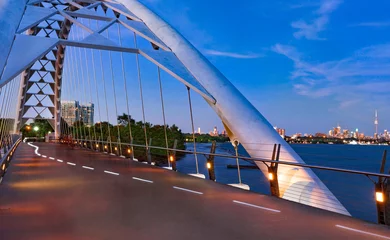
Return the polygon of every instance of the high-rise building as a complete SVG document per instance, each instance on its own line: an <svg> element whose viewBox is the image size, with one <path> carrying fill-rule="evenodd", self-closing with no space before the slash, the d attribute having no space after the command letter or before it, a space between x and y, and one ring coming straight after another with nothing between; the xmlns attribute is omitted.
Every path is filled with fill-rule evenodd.
<svg viewBox="0 0 390 240"><path fill-rule="evenodd" d="M88 126L92 126L94 123L94 104L92 103L87 103L89 104L81 105L80 108L80 119L84 124Z"/></svg>
<svg viewBox="0 0 390 240"><path fill-rule="evenodd" d="M78 101L61 101L61 112L62 118L66 121L68 125L73 126L73 123L79 120L79 110L80 106Z"/></svg>
<svg viewBox="0 0 390 240"><path fill-rule="evenodd" d="M199 126L198 129L198 134L201 134L201 130Z"/></svg>
<svg viewBox="0 0 390 240"><path fill-rule="evenodd" d="M66 121L68 125L73 126L73 124L77 121L81 121L86 125L91 127L94 123L94 105L93 103L89 103L84 105L80 105L78 101L61 101L61 112L62 118Z"/></svg>

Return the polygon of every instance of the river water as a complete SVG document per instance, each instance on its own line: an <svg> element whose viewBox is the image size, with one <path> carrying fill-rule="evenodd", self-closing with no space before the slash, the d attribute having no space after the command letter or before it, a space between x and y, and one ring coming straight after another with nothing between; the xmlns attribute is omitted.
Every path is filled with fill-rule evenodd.
<svg viewBox="0 0 390 240"><path fill-rule="evenodd" d="M302 158L307 164L356 170L379 173L383 151L386 149L390 155L390 146L358 145L343 145L311 144L293 144L292 147ZM313 169L316 174L354 217L373 222L377 221L374 186L373 182L364 175L358 175ZM242 182L249 185L252 191L269 195L269 182L261 172L257 169L241 169L241 174ZM238 183L238 176L237 169L228 169L227 165L236 163L235 159L215 157L215 170L217 181L225 184L234 183ZM195 157L190 153L177 162L178 171L185 173L196 173ZM230 143L218 143L216 153L234 155L234 149ZM206 158L202 155L198 155L198 160L199 172L203 174L208 178L208 174L206 166ZM211 144L205 143L203 144L197 144L197 152L210 152ZM249 156L240 145L239 154L245 156ZM240 165L251 165L247 161L240 160ZM386 174L390 169L390 159L386 165ZM187 150L193 150L193 144L187 144ZM378 181L377 177L371 180Z"/></svg>

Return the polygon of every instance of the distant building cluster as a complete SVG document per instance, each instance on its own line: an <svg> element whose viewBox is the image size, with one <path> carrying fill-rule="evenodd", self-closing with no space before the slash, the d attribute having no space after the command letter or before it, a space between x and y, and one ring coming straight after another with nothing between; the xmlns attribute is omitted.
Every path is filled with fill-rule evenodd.
<svg viewBox="0 0 390 240"><path fill-rule="evenodd" d="M208 133L211 136L219 136L228 137L228 135L226 131L227 130L224 130L220 133L217 128L216 125L213 130ZM201 132L201 128L199 126L198 129L196 133L197 134L202 135L200 134L204 134Z"/></svg>
<svg viewBox="0 0 390 240"><path fill-rule="evenodd" d="M285 129L280 128L276 127L273 128L278 132L278 133L280 136L284 138L286 136L285 132L286 133Z"/></svg>
<svg viewBox="0 0 390 240"><path fill-rule="evenodd" d="M94 124L94 104L92 103L88 103L83 105L79 104L79 101L61 101L61 112L62 118L66 121L68 125L73 126L74 123L79 121L83 122L84 125L91 126Z"/></svg>

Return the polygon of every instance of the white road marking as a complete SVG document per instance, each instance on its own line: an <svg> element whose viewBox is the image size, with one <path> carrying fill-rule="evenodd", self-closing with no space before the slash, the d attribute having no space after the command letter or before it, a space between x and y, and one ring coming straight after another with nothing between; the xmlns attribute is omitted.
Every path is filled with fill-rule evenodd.
<svg viewBox="0 0 390 240"><path fill-rule="evenodd" d="M82 166L83 168L91 170L94 170L94 168L86 166Z"/></svg>
<svg viewBox="0 0 390 240"><path fill-rule="evenodd" d="M75 166L76 164L71 162L67 162L68 166L69 165Z"/></svg>
<svg viewBox="0 0 390 240"><path fill-rule="evenodd" d="M174 189L185 191L192 193L198 194L201 195L204 193L200 192L199 192L191 190L185 188L181 188L179 187L173 186Z"/></svg>
<svg viewBox="0 0 390 240"><path fill-rule="evenodd" d="M131 177L135 180L141 181L149 183L153 183L153 181L148 180L140 178L135 177Z"/></svg>
<svg viewBox="0 0 390 240"><path fill-rule="evenodd" d="M385 239L390 239L390 237L385 236L381 235L368 232L352 228L347 227L340 225L335 225L336 227L355 232L364 234L373 236Z"/></svg>
<svg viewBox="0 0 390 240"><path fill-rule="evenodd" d="M109 171L103 171L106 173L114 175L119 175L119 173L117 173Z"/></svg>
<svg viewBox="0 0 390 240"><path fill-rule="evenodd" d="M244 205L253 207L269 211L276 212L280 213L281 211L279 210L268 208L255 205L239 201L233 200L234 203L236 203Z"/></svg>
<svg viewBox="0 0 390 240"><path fill-rule="evenodd" d="M50 158L49 159L54 160L56 159L52 157L48 157Z"/></svg>
<svg viewBox="0 0 390 240"><path fill-rule="evenodd" d="M63 160L57 159L58 162L63 162Z"/></svg>
<svg viewBox="0 0 390 240"><path fill-rule="evenodd" d="M42 157L47 158L47 156L45 155L41 155Z"/></svg>

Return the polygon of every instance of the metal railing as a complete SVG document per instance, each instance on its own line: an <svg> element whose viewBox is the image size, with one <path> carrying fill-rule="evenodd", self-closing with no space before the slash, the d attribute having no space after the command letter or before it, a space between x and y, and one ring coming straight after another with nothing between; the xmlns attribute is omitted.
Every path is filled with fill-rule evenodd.
<svg viewBox="0 0 390 240"><path fill-rule="evenodd" d="M14 153L15 150L21 141L21 136L15 140L15 138L13 138L10 134L9 139L11 140L7 143L9 144L3 144L3 148L1 150L0 170L0 183L1 183L3 178L6 173L10 163L13 157Z"/></svg>
<svg viewBox="0 0 390 240"><path fill-rule="evenodd" d="M299 198L309 197L301 194L303 186L297 186L294 190L284 191L289 184L288 180L278 178L278 166L288 166L295 170L304 169L312 169L325 185L348 210L352 216L375 222L390 225L390 216L385 216L386 209L390 209L389 198L390 187L386 187L390 180L390 174L379 173L316 165L290 162L279 159L280 147L275 144L270 159L256 158L234 154L215 153L218 146L211 147L211 152L200 151L196 152L189 150L137 144L79 139L74 139L70 141L60 140L56 141L91 150L109 153L115 155L147 162L151 165L156 157L167 160L156 164L162 167L169 165L172 170L187 173L193 173L199 166L199 174L211 180L236 186L249 184L252 191L280 197L290 200L296 199L297 191L301 192ZM312 197L321 208L335 211L329 205L329 200ZM260 171L249 171L253 168L257 168L256 162L266 165L269 171L268 176L264 176ZM152 154L151 149L169 151L168 160L166 155L158 156ZM196 154L200 165L196 168L193 160L188 161L184 159ZM354 182L365 189L363 191L355 187ZM238 184L233 184L236 175ZM303 178L298 181L311 181ZM385 161L386 155L381 159ZM229 164L231 169L226 169Z"/></svg>

